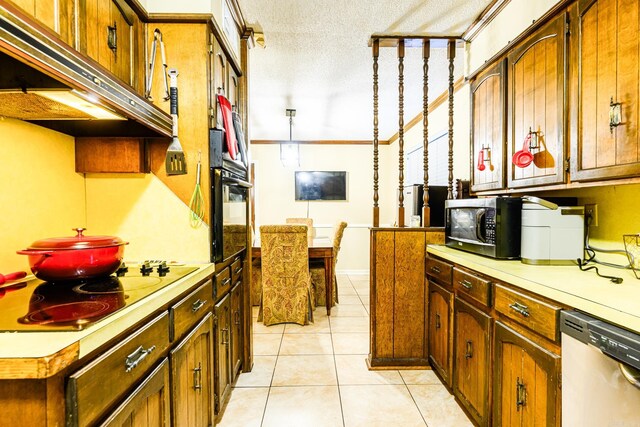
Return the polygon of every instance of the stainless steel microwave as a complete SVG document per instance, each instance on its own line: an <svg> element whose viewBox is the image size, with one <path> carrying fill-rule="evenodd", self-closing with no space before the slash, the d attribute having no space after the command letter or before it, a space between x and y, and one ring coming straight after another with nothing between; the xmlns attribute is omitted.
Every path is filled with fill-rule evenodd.
<svg viewBox="0 0 640 427"><path fill-rule="evenodd" d="M521 198L501 197L491 197L493 198L461 199L445 200L445 242L447 246L482 255L500 259L516 259L520 257L521 215L522 202Z"/></svg>

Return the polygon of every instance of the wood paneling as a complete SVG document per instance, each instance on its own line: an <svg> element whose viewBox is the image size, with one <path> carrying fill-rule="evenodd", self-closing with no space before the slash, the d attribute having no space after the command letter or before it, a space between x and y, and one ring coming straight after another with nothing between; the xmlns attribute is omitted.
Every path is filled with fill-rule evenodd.
<svg viewBox="0 0 640 427"><path fill-rule="evenodd" d="M395 233L390 231L372 232L371 247L373 251L372 262L372 287L370 296L374 311L371 315L372 329L372 357L383 358L393 358L393 330L394 308L395 262Z"/></svg>
<svg viewBox="0 0 640 427"><path fill-rule="evenodd" d="M565 181L564 163L565 159L564 125L565 31L565 14L561 14L534 34L508 56L509 92L509 116L508 120L507 181L509 187L522 187L557 183ZM522 149L530 130L535 133L538 147L532 147L533 161L524 168L515 166L512 161L513 154Z"/></svg>
<svg viewBox="0 0 640 427"><path fill-rule="evenodd" d="M451 387L452 381L452 355L450 342L454 336L451 333L451 323L453 311L453 293L438 285L434 281L429 281L429 355L429 359L432 366L440 375L447 386Z"/></svg>
<svg viewBox="0 0 640 427"><path fill-rule="evenodd" d="M638 101L640 86L638 81L640 36L640 2L616 0L581 0L571 11L574 23L571 49L575 54L570 65L570 86L573 90L570 112L573 126L571 138L571 178L578 181L627 177L640 175L640 139L638 131L639 112ZM613 129L609 125L611 101L621 104L621 124Z"/></svg>
<svg viewBox="0 0 640 427"><path fill-rule="evenodd" d="M226 402L231 391L230 345L231 310L230 305L230 296L227 294L215 307L214 335L215 339L214 349L215 349L215 409L216 415L220 413Z"/></svg>
<svg viewBox="0 0 640 427"><path fill-rule="evenodd" d="M145 141L139 138L80 138L76 138L75 153L76 172L81 173L145 173L149 171L149 166L146 155L146 145Z"/></svg>
<svg viewBox="0 0 640 427"><path fill-rule="evenodd" d="M471 162L472 178L471 187L472 191L480 191L505 188L504 171L504 151L506 131L506 117L505 110L506 106L505 61L501 60L481 74L471 83L471 91L472 131ZM479 158L482 152L484 171L479 165Z"/></svg>

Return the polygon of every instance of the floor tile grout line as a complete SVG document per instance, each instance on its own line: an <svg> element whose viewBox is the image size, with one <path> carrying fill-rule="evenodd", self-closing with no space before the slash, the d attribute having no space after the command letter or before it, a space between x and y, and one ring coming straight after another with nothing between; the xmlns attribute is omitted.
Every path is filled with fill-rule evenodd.
<svg viewBox="0 0 640 427"><path fill-rule="evenodd" d="M335 373L336 377L336 384L338 393L340 408L342 422L342 426L345 426L344 410L342 400L340 386L340 380L339 380L337 364L334 344L333 339L333 333L331 323L331 319L329 319L329 324L332 348L333 357Z"/></svg>
<svg viewBox="0 0 640 427"><path fill-rule="evenodd" d="M282 331L280 343L277 354L276 353L276 358L270 382L266 400L265 399L265 403L261 420L260 425L262 427L265 418L270 395L272 388L273 381L275 374L279 357L280 350L282 346L282 344L284 337L284 330Z"/></svg>
<svg viewBox="0 0 640 427"><path fill-rule="evenodd" d="M415 398L411 392L411 391L406 383L405 382L405 387L407 390L411 398L415 405L417 410L421 417L426 427L428 427L428 425L425 418L416 401ZM404 377L403 380L404 382Z"/></svg>

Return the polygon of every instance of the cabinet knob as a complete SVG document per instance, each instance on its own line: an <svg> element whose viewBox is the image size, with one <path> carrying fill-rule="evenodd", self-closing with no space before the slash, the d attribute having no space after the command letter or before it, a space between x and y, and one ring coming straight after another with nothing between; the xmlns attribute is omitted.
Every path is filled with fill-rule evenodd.
<svg viewBox="0 0 640 427"><path fill-rule="evenodd" d="M509 308L510 308L524 317L529 317L530 315L529 311L527 306L517 302L515 302L511 304L510 303Z"/></svg>
<svg viewBox="0 0 640 427"><path fill-rule="evenodd" d="M109 48L115 53L117 50L117 26L115 21L113 25L114 26L108 26L108 36L107 43Z"/></svg>
<svg viewBox="0 0 640 427"><path fill-rule="evenodd" d="M471 340L467 340L466 343L466 347L465 358L467 359L471 359L473 356L473 344Z"/></svg>
<svg viewBox="0 0 640 427"><path fill-rule="evenodd" d="M526 387L522 380L518 377L516 383L516 407L517 411L519 411L521 407L526 406Z"/></svg>
<svg viewBox="0 0 640 427"><path fill-rule="evenodd" d="M204 300L197 299L192 305L192 310L191 308L192 313L195 313L203 307L207 302L208 301Z"/></svg>
<svg viewBox="0 0 640 427"><path fill-rule="evenodd" d="M435 319L435 327L436 329L440 329L441 327L440 315L437 313L436 312Z"/></svg>
<svg viewBox="0 0 640 427"><path fill-rule="evenodd" d="M198 367L193 369L193 383L194 381L193 389L197 391L202 391L202 371L201 364L199 361L198 366Z"/></svg>
<svg viewBox="0 0 640 427"><path fill-rule="evenodd" d="M141 345L132 353L126 357L125 362L125 372L131 372L135 368L152 352L156 349L155 344L147 349L144 349Z"/></svg>

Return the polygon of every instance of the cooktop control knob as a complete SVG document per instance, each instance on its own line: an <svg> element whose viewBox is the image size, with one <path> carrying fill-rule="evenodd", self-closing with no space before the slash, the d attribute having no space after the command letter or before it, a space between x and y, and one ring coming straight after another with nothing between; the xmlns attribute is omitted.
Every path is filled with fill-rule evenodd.
<svg viewBox="0 0 640 427"><path fill-rule="evenodd" d="M121 277L125 275L128 271L128 267L126 266L124 262L122 262L120 266L116 271L116 275L117 277Z"/></svg>
<svg viewBox="0 0 640 427"><path fill-rule="evenodd" d="M144 276L149 276L152 271L153 273L153 268L150 264L149 261L145 261L141 266L140 269L140 273Z"/></svg>
<svg viewBox="0 0 640 427"><path fill-rule="evenodd" d="M170 266L169 268L166 264L166 261L162 261L158 264L157 269L157 271L160 277L164 277L170 270Z"/></svg>

